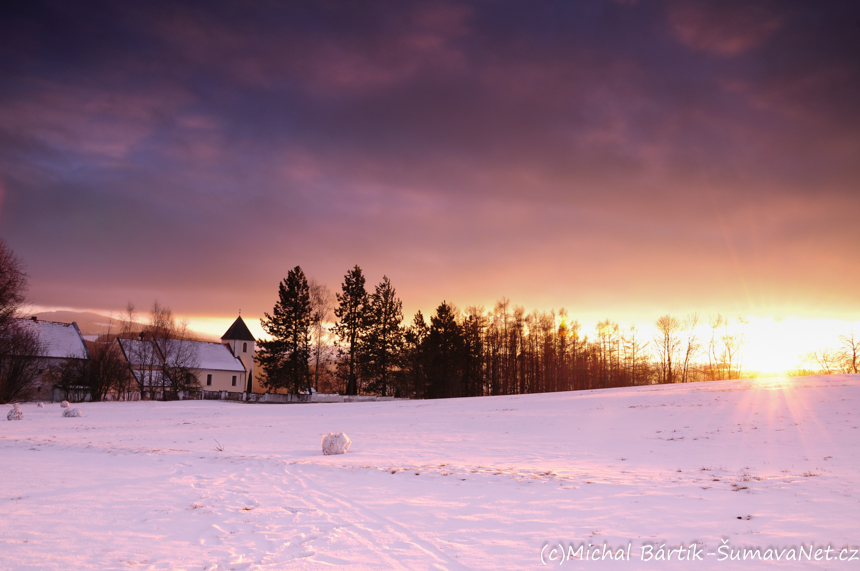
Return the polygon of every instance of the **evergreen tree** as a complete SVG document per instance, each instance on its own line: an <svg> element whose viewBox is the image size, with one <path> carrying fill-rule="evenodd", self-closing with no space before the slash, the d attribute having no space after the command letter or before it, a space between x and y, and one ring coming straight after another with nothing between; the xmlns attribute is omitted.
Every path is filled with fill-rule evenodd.
<svg viewBox="0 0 860 571"><path fill-rule="evenodd" d="M376 286L375 291L370 297L366 314L364 348L364 366L365 376L369 382L369 390L388 397L394 385L394 371L399 370L400 361L403 348L402 311L402 304L388 278L384 276L382 282Z"/></svg>
<svg viewBox="0 0 860 571"><path fill-rule="evenodd" d="M271 336L271 340L258 340L256 345L260 348L257 361L266 373L266 387L271 388L286 388L293 392L308 388L310 379L309 370L311 310L308 281L300 266L296 266L279 285L279 296L271 315L267 313L261 321L262 329Z"/></svg>
<svg viewBox="0 0 860 571"><path fill-rule="evenodd" d="M406 384L405 390L401 391L401 396L424 398L426 391L425 357L426 341L429 334L429 328L420 309L415 315L411 326L407 328L404 334L404 341L405 345L403 363L404 380Z"/></svg>
<svg viewBox="0 0 860 571"><path fill-rule="evenodd" d="M426 344L426 348L428 387L427 398L450 398L463 396L462 383L463 379L464 343L462 330L456 319L456 310L444 300L437 309L435 316L431 317L431 325Z"/></svg>
<svg viewBox="0 0 860 571"><path fill-rule="evenodd" d="M483 386L484 364L484 341L485 331L487 326L483 308L471 307L467 309L465 318L462 323L463 345L463 388L465 392L464 396L480 396L484 394Z"/></svg>
<svg viewBox="0 0 860 571"><path fill-rule="evenodd" d="M345 276L342 286L342 292L336 295L339 304L335 311L335 315L339 321L335 325L333 329L340 341L341 348L339 351L343 366L339 374L346 379L346 395L358 395L358 377L363 338L365 332L368 297L365 287L365 279L360 268L357 264Z"/></svg>

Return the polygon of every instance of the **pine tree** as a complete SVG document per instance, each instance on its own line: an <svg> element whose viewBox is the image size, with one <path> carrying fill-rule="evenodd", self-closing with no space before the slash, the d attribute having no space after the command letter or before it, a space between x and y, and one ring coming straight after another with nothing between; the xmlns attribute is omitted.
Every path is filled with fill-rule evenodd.
<svg viewBox="0 0 860 571"><path fill-rule="evenodd" d="M465 396L480 396L484 395L483 384L484 360L484 338L487 325L483 307L469 307L466 311L466 315L462 325L464 348L463 387L465 391Z"/></svg>
<svg viewBox="0 0 860 571"><path fill-rule="evenodd" d="M388 396L394 382L394 371L400 369L400 360L403 349L403 331L401 325L403 320L401 300L396 296L396 292L388 278L384 276L382 282L376 286L374 293L370 296L365 320L364 363L365 376L369 382L369 389L383 396Z"/></svg>
<svg viewBox="0 0 860 571"><path fill-rule="evenodd" d="M457 311L444 300L436 310L436 315L431 317L431 324L426 343L426 348L428 387L427 398L451 398L463 396L462 384L463 380L464 347L463 334L456 317Z"/></svg>
<svg viewBox="0 0 860 571"><path fill-rule="evenodd" d="M368 297L365 287L365 279L360 268L357 264L345 276L342 286L342 292L336 295L339 305L335 310L335 315L339 320L335 325L333 329L340 341L341 347L339 352L346 370L340 374L346 378L346 395L358 395L358 376L363 338L365 331Z"/></svg>
<svg viewBox="0 0 860 571"><path fill-rule="evenodd" d="M258 340L259 353L257 361L266 373L266 387L271 388L285 388L293 392L308 388L310 379L309 370L311 310L308 281L300 266L296 266L279 285L279 296L271 315L267 313L261 321L262 329L271 336L271 340Z"/></svg>
<svg viewBox="0 0 860 571"><path fill-rule="evenodd" d="M407 328L404 335L405 346L403 362L403 368L406 386L401 395L416 398L424 398L426 391L425 357L426 341L429 334L429 328L420 309L414 316L412 325Z"/></svg>

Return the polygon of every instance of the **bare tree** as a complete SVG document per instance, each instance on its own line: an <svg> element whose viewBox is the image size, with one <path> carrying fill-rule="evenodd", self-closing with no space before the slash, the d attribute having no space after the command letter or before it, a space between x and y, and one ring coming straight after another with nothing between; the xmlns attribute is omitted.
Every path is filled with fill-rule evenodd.
<svg viewBox="0 0 860 571"><path fill-rule="evenodd" d="M26 300L27 278L23 270L23 265L21 261L7 245L4 239L0 239L0 340L7 338L4 332L11 327L15 318L19 317L20 309Z"/></svg>
<svg viewBox="0 0 860 571"><path fill-rule="evenodd" d="M26 399L30 396L30 391L45 369L45 364L41 358L44 354L44 348L36 329L28 326L26 321L13 319L6 325L0 339L0 403L8 403Z"/></svg>
<svg viewBox="0 0 860 571"><path fill-rule="evenodd" d="M746 328L748 321L739 316L737 319L735 327L731 328L727 323L720 338L721 346L721 353L720 360L724 364L726 375L728 379L737 379L741 378L743 350L746 340Z"/></svg>
<svg viewBox="0 0 860 571"><path fill-rule="evenodd" d="M37 329L20 318L20 310L26 299L27 281L22 262L15 255L4 240L0 239L0 404L25 399L45 367L40 357L44 355L44 348Z"/></svg>
<svg viewBox="0 0 860 571"><path fill-rule="evenodd" d="M199 373L199 358L196 344L189 335L186 319L177 323L169 307L161 306L156 300L150 312L150 321L142 334L154 343L160 355L162 362L161 387L162 398L179 398L180 393L200 390Z"/></svg>
<svg viewBox="0 0 860 571"><path fill-rule="evenodd" d="M647 360L647 353L648 341L643 341L635 325L631 325L627 332L623 337L623 342L625 350L625 359L628 364L628 376L630 384L635 385L641 384L641 380L644 376L645 364Z"/></svg>
<svg viewBox="0 0 860 571"><path fill-rule="evenodd" d="M621 340L619 324L609 319L597 323L595 333L596 347L598 356L599 386L603 388L615 386L617 379L617 373L619 368L620 346Z"/></svg>
<svg viewBox="0 0 860 571"><path fill-rule="evenodd" d="M708 326L710 330L710 334L707 351L708 353L708 359L710 380L715 380L724 378L723 371L723 366L720 356L719 342L720 336L719 332L727 326L727 320L720 314L708 317Z"/></svg>
<svg viewBox="0 0 860 571"><path fill-rule="evenodd" d="M313 381L315 390L319 391L320 366L326 348L329 344L330 331L327 327L333 317L333 312L336 301L335 296L327 286L311 279L309 283L309 289L311 309L311 333L313 345L311 355L314 365Z"/></svg>
<svg viewBox="0 0 860 571"><path fill-rule="evenodd" d="M839 351L833 349L826 348L814 351L807 354L805 360L809 362L817 364L821 373L826 374L833 374L839 367L841 359L840 358Z"/></svg>
<svg viewBox="0 0 860 571"><path fill-rule="evenodd" d="M678 357L678 353L681 341L679 335L681 328L681 322L676 318L667 314L657 319L655 325L657 332L654 337L654 341L660 359L661 383L671 383L675 382L675 367L677 367Z"/></svg>
<svg viewBox="0 0 860 571"><path fill-rule="evenodd" d="M185 320L177 323L169 307L163 306L156 300L150 311L149 322L142 326L142 330L135 334L138 327L135 317L133 304L128 304L127 313L121 321L120 345L130 365L139 388L142 399L173 399L180 398L180 393L200 390L199 375L199 358L196 344L190 335ZM125 379L120 379L119 390L127 392L127 387L123 386Z"/></svg>
<svg viewBox="0 0 860 571"><path fill-rule="evenodd" d="M858 373L858 367L860 367L860 337L853 329L847 333L839 337L842 344L841 354L846 372L854 373Z"/></svg>
<svg viewBox="0 0 860 571"><path fill-rule="evenodd" d="M580 388L579 364L581 357L583 342L583 337L581 331L581 324L576 319L570 322L568 329L570 341L570 378L569 385L572 390Z"/></svg>
<svg viewBox="0 0 860 571"><path fill-rule="evenodd" d="M132 370L140 395L141 400L157 398L159 388L163 387L165 383L162 379L163 373L163 362L151 338L147 338L145 332L140 332L136 338L124 338L118 340ZM130 391L126 398L131 397Z"/></svg>
<svg viewBox="0 0 860 571"><path fill-rule="evenodd" d="M130 301L128 301L126 307L125 313L123 313L119 319L119 336L123 338L132 338L138 335L141 331L141 327L137 320L134 304Z"/></svg>
<svg viewBox="0 0 860 571"><path fill-rule="evenodd" d="M568 330L568 311L563 307L558 311L559 321L555 336L556 337L558 390L570 390L568 368L569 370L569 362L568 349L569 345Z"/></svg>
<svg viewBox="0 0 860 571"><path fill-rule="evenodd" d="M94 401L99 395L99 400L104 400L110 393L115 400L129 400L136 384L135 380L122 353L119 343L115 339L111 341L97 342L90 349L91 368L90 373L90 383Z"/></svg>
<svg viewBox="0 0 860 571"><path fill-rule="evenodd" d="M689 374L691 366L701 347L698 337L697 328L699 323L700 317L698 313L693 313L685 317L681 325L683 333L683 343L681 373L681 382L685 383L690 381Z"/></svg>

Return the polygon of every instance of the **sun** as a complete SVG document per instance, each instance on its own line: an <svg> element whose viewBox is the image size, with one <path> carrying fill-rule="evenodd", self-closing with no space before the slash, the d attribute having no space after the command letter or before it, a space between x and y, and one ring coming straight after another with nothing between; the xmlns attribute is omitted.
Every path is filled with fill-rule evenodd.
<svg viewBox="0 0 860 571"><path fill-rule="evenodd" d="M751 317L747 326L743 365L744 370L767 374L780 374L804 367L804 357L811 351L823 348L836 348L839 344L839 335L843 333L846 326L845 322L829 320L789 319L768 319Z"/></svg>

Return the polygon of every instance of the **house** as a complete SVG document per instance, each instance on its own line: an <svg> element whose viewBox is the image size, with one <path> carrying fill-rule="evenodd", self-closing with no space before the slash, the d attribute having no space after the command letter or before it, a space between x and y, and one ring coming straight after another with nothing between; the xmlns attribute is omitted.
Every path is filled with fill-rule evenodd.
<svg viewBox="0 0 860 571"><path fill-rule="evenodd" d="M205 342L194 342L197 346L197 352L199 360L199 373L198 377L201 387L204 391L217 391L237 393L245 392L247 384L247 372L242 360L233 354L228 344Z"/></svg>
<svg viewBox="0 0 860 571"><path fill-rule="evenodd" d="M240 359L246 370L247 386L242 390L249 393L253 392L254 376L254 370L255 340L241 316L239 316L221 338L221 342L229 347L233 355Z"/></svg>
<svg viewBox="0 0 860 571"><path fill-rule="evenodd" d="M150 340L117 338L115 341L119 346L139 387L139 391L134 399L141 398L141 392L144 398L151 399L163 398L163 392L171 386L168 379L164 372L164 360L156 345Z"/></svg>
<svg viewBox="0 0 860 571"><path fill-rule="evenodd" d="M84 362L89 359L89 352L83 337L76 323L63 323L39 320L35 316L29 319L21 318L17 320L20 327L35 332L42 347L42 354L32 357L40 361L40 373L30 390L29 398L49 400L53 398L53 388L56 374L62 366L69 362Z"/></svg>
<svg viewBox="0 0 860 571"><path fill-rule="evenodd" d="M242 318L238 317L223 336L221 342L209 342L186 339L149 339L142 333L132 338L117 338L112 342L117 344L136 382L136 389L122 397L135 399L190 398L195 391L215 392L240 394L252 390L256 341ZM38 360L38 377L24 398L55 399L59 372L70 361L85 364L90 358L90 351L76 323L60 323L33 319L17 319L19 326L35 332L42 346L40 354L31 357ZM68 395L61 397L85 400L89 398L86 387L73 387L82 391L76 396Z"/></svg>
<svg viewBox="0 0 860 571"><path fill-rule="evenodd" d="M189 340L169 339L152 340L141 337L137 339L116 339L143 394L143 398L158 399L165 397L165 391L173 390L174 384L170 376L178 370L184 370L195 375L200 391L244 393L246 385L246 369L241 360L233 355L229 346L221 343Z"/></svg>

